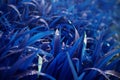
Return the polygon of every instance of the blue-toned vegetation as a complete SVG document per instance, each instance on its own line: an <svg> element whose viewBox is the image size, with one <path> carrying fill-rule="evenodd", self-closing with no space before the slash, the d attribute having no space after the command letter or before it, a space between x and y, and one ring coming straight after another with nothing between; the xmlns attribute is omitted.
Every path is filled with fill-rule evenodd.
<svg viewBox="0 0 120 80"><path fill-rule="evenodd" d="M0 80L120 80L120 31L120 15L119 17L120 11L120 0L0 0Z"/></svg>

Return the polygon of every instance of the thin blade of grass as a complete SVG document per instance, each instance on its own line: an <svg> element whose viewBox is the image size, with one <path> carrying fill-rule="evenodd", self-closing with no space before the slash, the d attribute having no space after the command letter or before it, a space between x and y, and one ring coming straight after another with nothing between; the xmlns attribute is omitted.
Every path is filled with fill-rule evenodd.
<svg viewBox="0 0 120 80"><path fill-rule="evenodd" d="M16 6L15 6L11 4L9 5L7 5L16 11L20 19L21 20L22 20L21 15L19 11Z"/></svg>
<svg viewBox="0 0 120 80"><path fill-rule="evenodd" d="M37 51L33 53L20 59L17 61L16 62L11 68L8 72L8 74L7 72L8 76L10 76L14 74L18 69L24 70L28 68L32 62L35 57L37 53ZM24 63L23 64L23 62L24 62Z"/></svg>
<svg viewBox="0 0 120 80"><path fill-rule="evenodd" d="M83 72L78 78L78 80L83 80L84 75L85 77L85 72Z"/></svg>
<svg viewBox="0 0 120 80"><path fill-rule="evenodd" d="M76 71L74 67L71 59L69 53L65 53L67 54L67 58L72 72L74 79L74 80L78 80L77 72Z"/></svg>
<svg viewBox="0 0 120 80"><path fill-rule="evenodd" d="M70 56L72 57L76 51L82 44L83 38L84 38L83 35L73 44L75 45L73 45L71 50L69 50Z"/></svg>
<svg viewBox="0 0 120 80"><path fill-rule="evenodd" d="M59 30L57 29L55 33L54 40L53 49L53 53L54 53L53 55L55 58L60 51L61 47L60 43L61 44L60 40L61 38L61 36Z"/></svg>
<svg viewBox="0 0 120 80"><path fill-rule="evenodd" d="M87 41L87 37L86 33L84 33L84 37L82 50L81 59L82 64L85 59L86 55L86 51Z"/></svg>
<svg viewBox="0 0 120 80"><path fill-rule="evenodd" d="M48 31L44 32L41 32L33 36L28 40L27 45L30 45L34 43L39 39L49 35L54 34L54 32L52 31Z"/></svg>
<svg viewBox="0 0 120 80"><path fill-rule="evenodd" d="M94 70L100 73L108 80L110 80L108 76L104 73L105 72L97 68L87 68L84 70Z"/></svg>
<svg viewBox="0 0 120 80"><path fill-rule="evenodd" d="M120 73L117 72L113 70L106 70L105 73L106 74L113 76L114 76L120 79Z"/></svg>

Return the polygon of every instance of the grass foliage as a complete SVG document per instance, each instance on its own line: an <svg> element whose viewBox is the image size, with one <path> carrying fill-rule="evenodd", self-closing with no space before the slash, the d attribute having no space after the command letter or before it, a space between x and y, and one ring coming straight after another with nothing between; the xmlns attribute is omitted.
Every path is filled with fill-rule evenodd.
<svg viewBox="0 0 120 80"><path fill-rule="evenodd" d="M119 46L120 46L119 40L120 40L119 34L120 26L120 18L119 14L120 2L119 0L1 0L0 3L0 80L120 80L120 50Z"/></svg>

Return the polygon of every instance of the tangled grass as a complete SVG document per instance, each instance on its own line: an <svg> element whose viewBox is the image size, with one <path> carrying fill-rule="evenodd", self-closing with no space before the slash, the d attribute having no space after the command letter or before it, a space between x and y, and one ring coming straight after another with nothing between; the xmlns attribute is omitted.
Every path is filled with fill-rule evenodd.
<svg viewBox="0 0 120 80"><path fill-rule="evenodd" d="M120 2L119 0L79 0L1 0L0 3L0 80L119 80L120 78L120 47L119 49L120 44L119 42L120 18L119 14Z"/></svg>

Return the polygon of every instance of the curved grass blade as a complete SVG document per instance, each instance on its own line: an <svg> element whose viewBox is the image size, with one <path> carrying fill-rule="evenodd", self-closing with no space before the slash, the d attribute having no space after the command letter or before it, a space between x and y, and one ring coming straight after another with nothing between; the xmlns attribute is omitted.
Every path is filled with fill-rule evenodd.
<svg viewBox="0 0 120 80"><path fill-rule="evenodd" d="M105 55L105 56L101 58L95 66L95 67L100 68L104 66L111 58L117 54L119 54L120 53L120 49L114 49L110 51Z"/></svg>
<svg viewBox="0 0 120 80"><path fill-rule="evenodd" d="M46 19L40 18L39 20L46 25L46 26L49 30L49 27L47 21L44 20Z"/></svg>
<svg viewBox="0 0 120 80"><path fill-rule="evenodd" d="M46 32L41 32L37 34L36 34L29 39L27 43L27 45L30 45L34 43L39 39L49 35L54 34L54 32L52 31L44 31Z"/></svg>
<svg viewBox="0 0 120 80"><path fill-rule="evenodd" d="M117 72L113 70L107 70L103 72L106 72L104 73L112 76L114 76L120 79L120 73Z"/></svg>
<svg viewBox="0 0 120 80"><path fill-rule="evenodd" d="M23 2L23 4L28 5L33 5L31 6L36 7L36 5L32 2Z"/></svg>
<svg viewBox="0 0 120 80"><path fill-rule="evenodd" d="M11 37L11 38L8 44L4 46L7 46L4 48L5 50L2 55L0 56L2 57L6 55L10 48L12 42L14 42L14 39L15 41L17 34L18 36L18 31L16 31ZM5 48L6 48L7 49L5 49ZM0 52L1 52L1 51L0 50Z"/></svg>
<svg viewBox="0 0 120 80"><path fill-rule="evenodd" d="M105 73L105 72L97 68L87 68L84 70L93 70L97 71L103 75L107 80L111 80L109 78ZM94 74L94 76L95 76L95 75Z"/></svg>
<svg viewBox="0 0 120 80"><path fill-rule="evenodd" d="M29 67L35 57L38 52L39 51L37 51L33 53L20 59L17 61L16 62L7 73L9 77L10 76L13 75L18 69L25 70Z"/></svg>
<svg viewBox="0 0 120 80"><path fill-rule="evenodd" d="M44 55L49 57L53 57L53 55L39 48L39 49L31 46L27 46L27 49L29 49L33 51L38 51L39 56L40 55Z"/></svg>
<svg viewBox="0 0 120 80"><path fill-rule="evenodd" d="M50 79L51 80L57 80L55 78L45 73L40 73L41 76L44 76Z"/></svg>
<svg viewBox="0 0 120 80"><path fill-rule="evenodd" d="M106 69L110 69L109 70L113 69L114 66L119 63L120 59L120 58L117 58L111 62L107 65Z"/></svg>
<svg viewBox="0 0 120 80"><path fill-rule="evenodd" d="M9 5L7 5L16 11L20 19L21 20L22 20L21 15L19 11L16 6L15 6L11 4Z"/></svg>
<svg viewBox="0 0 120 80"><path fill-rule="evenodd" d="M77 41L80 37L78 30L75 28L75 41Z"/></svg>
<svg viewBox="0 0 120 80"><path fill-rule="evenodd" d="M39 75L45 77L50 80L57 80L55 78L45 73L40 72L40 74L38 71L34 70L30 70L28 71L27 71L21 74L20 74L13 76L17 78L17 80L25 79L23 78L27 76ZM39 79L41 80L41 78ZM42 78L42 80L43 80L43 79Z"/></svg>
<svg viewBox="0 0 120 80"><path fill-rule="evenodd" d="M107 64L108 61L114 56L119 53L120 53L120 49L116 50L118 49L114 49L110 51L103 57L93 66L100 69L106 64ZM91 78L88 79L93 78L95 77L93 76L97 74L97 73L93 71L92 71L86 76ZM91 76L91 74L92 74L92 75Z"/></svg>
<svg viewBox="0 0 120 80"><path fill-rule="evenodd" d="M30 71L25 71L24 73L13 76L15 78L18 80L24 79L24 77L29 76L37 75L38 73L38 71L34 70L28 70Z"/></svg>

